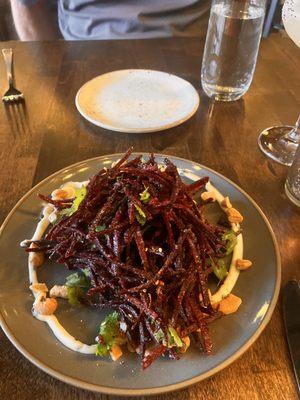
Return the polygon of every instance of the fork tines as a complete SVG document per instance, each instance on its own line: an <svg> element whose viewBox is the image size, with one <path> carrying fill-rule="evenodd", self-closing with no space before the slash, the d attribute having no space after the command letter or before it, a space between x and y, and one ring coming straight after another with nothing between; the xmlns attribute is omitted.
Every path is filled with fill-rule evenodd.
<svg viewBox="0 0 300 400"><path fill-rule="evenodd" d="M24 99L24 97L23 93L12 87L8 89L3 96L2 99L5 102L15 102L20 101Z"/></svg>

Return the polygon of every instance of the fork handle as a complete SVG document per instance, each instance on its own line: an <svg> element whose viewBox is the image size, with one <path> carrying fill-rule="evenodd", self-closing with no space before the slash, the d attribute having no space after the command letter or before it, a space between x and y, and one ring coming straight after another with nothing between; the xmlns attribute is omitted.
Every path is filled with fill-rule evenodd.
<svg viewBox="0 0 300 400"><path fill-rule="evenodd" d="M8 83L10 87L13 87L14 83L13 68L13 51L10 47L10 49L2 49L2 52L4 59L6 67L7 77Z"/></svg>

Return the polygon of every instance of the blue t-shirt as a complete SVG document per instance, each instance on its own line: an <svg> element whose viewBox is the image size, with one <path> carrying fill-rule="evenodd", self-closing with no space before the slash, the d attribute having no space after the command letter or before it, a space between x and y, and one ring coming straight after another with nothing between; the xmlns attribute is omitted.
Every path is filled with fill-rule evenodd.
<svg viewBox="0 0 300 400"><path fill-rule="evenodd" d="M209 5L209 0L93 0L58 0L58 11L59 25L61 32L65 39L72 40L99 39L126 39L164 37L182 34L184 34L191 24L207 12Z"/></svg>

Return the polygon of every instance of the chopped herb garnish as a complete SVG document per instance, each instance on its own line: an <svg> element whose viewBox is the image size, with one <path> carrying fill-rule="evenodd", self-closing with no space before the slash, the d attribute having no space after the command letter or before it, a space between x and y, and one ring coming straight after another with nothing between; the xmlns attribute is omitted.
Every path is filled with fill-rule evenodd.
<svg viewBox="0 0 300 400"><path fill-rule="evenodd" d="M165 340L165 336L162 330L163 329L161 329L157 330L155 333L154 331L154 336L157 341L157 342L161 342L161 343Z"/></svg>
<svg viewBox="0 0 300 400"><path fill-rule="evenodd" d="M96 232L100 232L106 229L106 226L104 225L99 225L101 226L96 226L95 230Z"/></svg>
<svg viewBox="0 0 300 400"><path fill-rule="evenodd" d="M222 259L217 259L215 263L212 259L211 262L212 268L214 273L217 278L221 281L227 276L227 270L225 261Z"/></svg>
<svg viewBox="0 0 300 400"><path fill-rule="evenodd" d="M150 199L151 196L148 190L148 186L143 192L139 193L140 199L142 202L147 203L151 200Z"/></svg>
<svg viewBox="0 0 300 400"><path fill-rule="evenodd" d="M226 255L229 255L233 250L236 245L237 241L237 238L235 233L233 230L229 230L222 235L222 240L226 242Z"/></svg>
<svg viewBox="0 0 300 400"><path fill-rule="evenodd" d="M168 329L168 346L169 348L174 347L182 347L183 345L183 343L180 337L177 332L174 328L169 326Z"/></svg>
<svg viewBox="0 0 300 400"><path fill-rule="evenodd" d="M84 298L85 294L90 287L91 283L90 284L89 272L88 268L86 268L79 272L74 273L70 275L66 278L66 282L68 298L70 304L74 305L79 304L80 300Z"/></svg>
<svg viewBox="0 0 300 400"><path fill-rule="evenodd" d="M107 355L111 349L114 344L118 344L118 337L120 334L120 327L119 316L117 312L113 312L113 313L108 315L102 322L100 325L99 334L97 338L98 344L97 343L96 355L103 357Z"/></svg>
<svg viewBox="0 0 300 400"><path fill-rule="evenodd" d="M146 222L147 218L146 219L146 214L144 212L138 205L134 204L134 206L136 210L135 216L137 220L140 224L141 225L143 226Z"/></svg>
<svg viewBox="0 0 300 400"><path fill-rule="evenodd" d="M95 353L97 356L104 357L108 355L109 351L109 350L106 345L105 345L98 343L96 349L96 353Z"/></svg>
<svg viewBox="0 0 300 400"><path fill-rule="evenodd" d="M158 342L169 348L176 347L182 347L183 343L180 337L177 332L173 327L169 326L168 329L167 335L167 339L162 329L161 328L154 333L154 336Z"/></svg>

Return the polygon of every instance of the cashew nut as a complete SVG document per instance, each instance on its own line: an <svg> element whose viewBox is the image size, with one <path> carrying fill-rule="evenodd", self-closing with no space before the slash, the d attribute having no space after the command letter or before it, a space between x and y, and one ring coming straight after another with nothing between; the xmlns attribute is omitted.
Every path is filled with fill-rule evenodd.
<svg viewBox="0 0 300 400"><path fill-rule="evenodd" d="M29 255L28 259L30 264L35 268L40 266L43 264L44 260L44 253L42 252L30 252ZM30 246L30 248L34 248L37 247L33 242Z"/></svg>
<svg viewBox="0 0 300 400"><path fill-rule="evenodd" d="M232 205L230 201L228 196L226 196L221 202L221 206L228 209L233 207L232 206Z"/></svg>
<svg viewBox="0 0 300 400"><path fill-rule="evenodd" d="M214 191L206 191L201 194L201 199L204 201L214 201L212 202L216 201L216 195Z"/></svg>
<svg viewBox="0 0 300 400"><path fill-rule="evenodd" d="M226 298L222 299L220 303L219 304L219 311L223 313L224 314L229 314L233 313L237 311L242 302L241 298L232 294L229 294Z"/></svg>
<svg viewBox="0 0 300 400"><path fill-rule="evenodd" d="M252 266L252 262L250 260L242 259L237 259L235 265L236 263L236 267L240 270L245 270Z"/></svg>
<svg viewBox="0 0 300 400"><path fill-rule="evenodd" d="M44 293L48 292L48 289L45 283L35 283L37 284L33 284L29 286L29 289L36 293L41 292L46 292Z"/></svg>
<svg viewBox="0 0 300 400"><path fill-rule="evenodd" d="M229 222L234 223L239 223L243 221L243 217L240 213L239 211L232 207L233 208L228 208L226 209L226 213L228 217Z"/></svg>
<svg viewBox="0 0 300 400"><path fill-rule="evenodd" d="M68 298L68 294L67 287L66 285L59 286L61 285L56 285L52 287L50 291L50 297L53 298L57 297L64 298Z"/></svg>
<svg viewBox="0 0 300 400"><path fill-rule="evenodd" d="M51 194L51 198L54 200L61 200L74 198L76 196L76 192L74 188L70 186L65 186L67 187L62 187L64 188L54 190Z"/></svg>
<svg viewBox="0 0 300 400"><path fill-rule="evenodd" d="M56 299L52 298L49 298L43 299L40 297L38 297L34 303L33 305L33 309L34 313L41 315L51 315L56 311L57 307L57 303Z"/></svg>
<svg viewBox="0 0 300 400"><path fill-rule="evenodd" d="M183 343L183 346L182 347L178 349L180 353L185 353L188 349L190 346L190 340L189 336L186 336L181 339Z"/></svg>

